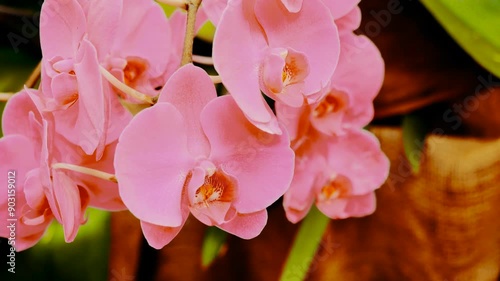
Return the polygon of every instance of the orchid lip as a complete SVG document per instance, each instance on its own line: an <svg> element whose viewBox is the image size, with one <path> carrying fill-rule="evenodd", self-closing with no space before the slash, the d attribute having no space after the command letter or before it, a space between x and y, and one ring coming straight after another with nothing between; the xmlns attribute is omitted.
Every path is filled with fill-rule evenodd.
<svg viewBox="0 0 500 281"><path fill-rule="evenodd" d="M196 204L202 203L207 204L214 201L229 202L234 201L234 195L235 189L234 185L231 180L225 175L221 172L217 171L213 171L212 175L207 174L205 177L204 183L196 190L195 197L193 201Z"/></svg>
<svg viewBox="0 0 500 281"><path fill-rule="evenodd" d="M132 88L126 84L120 81L107 70L103 67L99 66L100 71L104 78L114 86L126 94L136 99L145 102L143 103L154 104L153 98L152 98Z"/></svg>
<svg viewBox="0 0 500 281"><path fill-rule="evenodd" d="M346 177L342 175L338 174L332 174L326 184L322 187L318 196L318 201L326 201L344 197L349 194L352 187L351 181Z"/></svg>

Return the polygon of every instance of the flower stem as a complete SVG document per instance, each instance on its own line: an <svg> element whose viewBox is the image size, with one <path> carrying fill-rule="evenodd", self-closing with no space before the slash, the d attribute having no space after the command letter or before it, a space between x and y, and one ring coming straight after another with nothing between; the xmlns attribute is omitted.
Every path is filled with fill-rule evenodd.
<svg viewBox="0 0 500 281"><path fill-rule="evenodd" d="M222 83L221 77L217 75L213 76L211 75L209 76L213 83L216 84Z"/></svg>
<svg viewBox="0 0 500 281"><path fill-rule="evenodd" d="M30 75L30 76L26 82L25 81L25 85L29 88L34 88L34 87L39 80L41 75L41 71L42 61L40 61L36 67Z"/></svg>
<svg viewBox="0 0 500 281"><path fill-rule="evenodd" d="M192 57L193 61L200 64L209 65L213 65L213 58L211 57L202 56L198 55L193 55Z"/></svg>
<svg viewBox="0 0 500 281"><path fill-rule="evenodd" d="M6 102L15 94L11 93L0 93L0 101L2 102Z"/></svg>
<svg viewBox="0 0 500 281"><path fill-rule="evenodd" d="M154 104L153 98L142 93L132 88L120 81L114 76L104 68L101 66L99 66L101 74L114 86L121 91L126 94L136 99L145 103L152 104Z"/></svg>
<svg viewBox="0 0 500 281"><path fill-rule="evenodd" d="M311 264L315 261L314 257L320 245L324 233L327 228L330 219L324 215L314 206L313 206L301 224L297 233L280 278L279 281L294 280L305 280Z"/></svg>
<svg viewBox="0 0 500 281"><path fill-rule="evenodd" d="M117 180L115 175L101 171L89 168L71 164L63 163L55 163L50 166L54 169L62 169L69 170L93 176L102 179L110 181L117 183Z"/></svg>
<svg viewBox="0 0 500 281"><path fill-rule="evenodd" d="M193 45L195 34L195 27L196 15L199 7L201 3L201 0L188 0L187 5L188 9L186 29L183 52L181 62L181 66L192 62Z"/></svg>

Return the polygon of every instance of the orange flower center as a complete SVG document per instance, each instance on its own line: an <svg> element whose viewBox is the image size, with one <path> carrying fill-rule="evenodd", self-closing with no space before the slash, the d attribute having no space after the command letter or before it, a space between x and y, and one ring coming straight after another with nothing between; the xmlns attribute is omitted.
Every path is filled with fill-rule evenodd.
<svg viewBox="0 0 500 281"><path fill-rule="evenodd" d="M339 101L335 96L329 95L319 103L319 104L314 110L314 115L317 117L322 117L329 113L334 112L336 112L339 108Z"/></svg>
<svg viewBox="0 0 500 281"><path fill-rule="evenodd" d="M298 73L301 71L298 66L295 58L288 56L286 60L286 63L282 71L282 81L285 86L294 83L299 81L295 81Z"/></svg>
<svg viewBox="0 0 500 281"><path fill-rule="evenodd" d="M79 97L78 93L75 93L66 97L62 100L62 104L69 107L70 106L72 105L77 101Z"/></svg>
<svg viewBox="0 0 500 281"><path fill-rule="evenodd" d="M138 58L132 58L127 60L127 64L124 69L124 79L125 84L131 86L135 85L136 81L142 76L145 71L147 67L147 63L143 60Z"/></svg>
<svg viewBox="0 0 500 281"><path fill-rule="evenodd" d="M320 199L322 200L326 200L339 198L344 197L348 194L351 188L350 180L346 177L341 175L337 175L325 185L322 187L320 195Z"/></svg>
<svg viewBox="0 0 500 281"><path fill-rule="evenodd" d="M230 179L229 179L223 174L219 172L215 172L212 176L206 176L203 185L199 187L195 194L195 203L208 203L213 201L230 202L234 199L234 186Z"/></svg>

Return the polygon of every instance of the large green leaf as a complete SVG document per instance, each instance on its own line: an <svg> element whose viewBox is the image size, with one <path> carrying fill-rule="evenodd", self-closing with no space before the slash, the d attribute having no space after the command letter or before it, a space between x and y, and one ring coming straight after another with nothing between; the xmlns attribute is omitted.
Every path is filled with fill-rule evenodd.
<svg viewBox="0 0 500 281"><path fill-rule="evenodd" d="M453 38L480 64L495 75L500 77L500 1L496 0L483 0L479 1L473 0L422 0L422 2Z"/></svg>

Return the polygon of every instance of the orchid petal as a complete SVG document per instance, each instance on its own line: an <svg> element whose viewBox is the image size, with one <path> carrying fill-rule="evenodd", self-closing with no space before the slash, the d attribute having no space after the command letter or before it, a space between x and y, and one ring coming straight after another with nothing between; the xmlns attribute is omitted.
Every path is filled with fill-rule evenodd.
<svg viewBox="0 0 500 281"><path fill-rule="evenodd" d="M268 217L266 209L254 213L246 214L238 214L230 221L220 225L216 225L220 228L230 233L243 239L250 239L254 238L260 234L264 228L267 222Z"/></svg>
<svg viewBox="0 0 500 281"><path fill-rule="evenodd" d="M264 50L267 46L266 39L253 13L254 0L248 1L236 0L229 2L214 36L213 53L214 66L221 77L224 84L228 90L233 96L237 104L244 112L251 122L263 130L268 132L277 134L281 133L276 121L276 118L260 93L259 78L261 59ZM238 42L238 47L236 48L234 42Z"/></svg>
<svg viewBox="0 0 500 281"><path fill-rule="evenodd" d="M294 159L294 152L290 149L288 134L276 135L269 134L260 130L251 124L245 117L231 96L224 96L210 102L203 111L201 117L202 127L209 140L211 147L210 159L217 163L221 163L222 167L225 172L238 180L238 195L234 203L236 210L241 213L250 213L262 210L278 199L288 188L293 175ZM215 115L218 118L210 118Z"/></svg>
<svg viewBox="0 0 500 281"><path fill-rule="evenodd" d="M210 147L207 139L201 127L200 120L200 114L208 102L216 98L217 94L214 86L206 72L202 69L191 64L182 67L176 72L172 76L162 90L158 102L168 102L174 105L182 115L186 123L186 127L188 136L188 148L193 157L200 156L207 157L210 152ZM215 117L209 117L212 119Z"/></svg>
<svg viewBox="0 0 500 281"><path fill-rule="evenodd" d="M181 203L184 185L189 169L195 165L187 147L187 130L182 116L173 105L166 103L159 103L152 107L141 111L125 129L120 137L116 150L114 163L116 174L119 184L119 191L123 201L132 213L142 221L163 226L177 227L183 224Z"/></svg>

